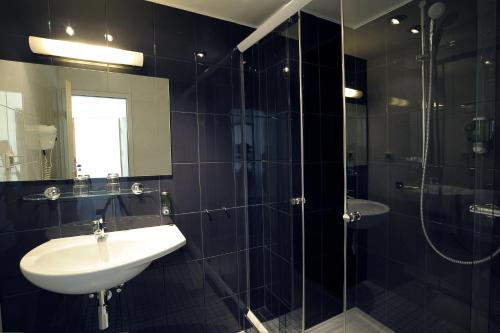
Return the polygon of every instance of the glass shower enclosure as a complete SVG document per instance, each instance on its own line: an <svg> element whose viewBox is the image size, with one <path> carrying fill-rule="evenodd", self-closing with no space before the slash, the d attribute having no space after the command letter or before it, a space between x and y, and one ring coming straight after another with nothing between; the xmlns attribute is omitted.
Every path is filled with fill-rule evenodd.
<svg viewBox="0 0 500 333"><path fill-rule="evenodd" d="M346 133L347 213L360 212L361 220L347 222L346 249L346 332L354 332L371 327L370 332L495 332L500 330L499 306L500 302L498 269L500 264L499 214L498 143L495 134L498 117L497 53L498 49L498 2L485 0L459 0L455 1L410 1L399 7L380 11L381 15L367 22L360 21L358 13L344 0L344 42L346 58L352 56L362 59L362 67L345 66L346 86L361 93L345 98ZM358 5L371 6L372 1L357 1Z"/></svg>
<svg viewBox="0 0 500 333"><path fill-rule="evenodd" d="M316 0L288 19L260 41L240 55L241 90L243 105L239 121L242 131L242 169L245 175L247 244L248 249L246 282L249 292L242 296L247 306L269 332L500 332L500 255L498 141L495 135L498 117L497 55L500 5L495 0L391 1L356 0L331 3L332 13L344 13L342 25L340 15L334 21L315 14Z"/></svg>

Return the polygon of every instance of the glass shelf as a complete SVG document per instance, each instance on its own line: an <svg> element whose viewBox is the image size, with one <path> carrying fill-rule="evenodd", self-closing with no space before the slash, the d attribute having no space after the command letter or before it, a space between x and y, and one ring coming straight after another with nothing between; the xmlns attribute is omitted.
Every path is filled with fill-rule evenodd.
<svg viewBox="0 0 500 333"><path fill-rule="evenodd" d="M76 195L71 192L64 192L60 194L59 198L55 200L51 200L47 198L44 194L32 194L23 196L23 200L28 201L48 201L67 200L71 200L84 198L113 197L139 196L154 193L159 191L156 189L148 188L144 188L142 193L138 194L134 193L129 189L121 189L119 193L112 193L105 190L101 190L89 191L89 193L85 195Z"/></svg>

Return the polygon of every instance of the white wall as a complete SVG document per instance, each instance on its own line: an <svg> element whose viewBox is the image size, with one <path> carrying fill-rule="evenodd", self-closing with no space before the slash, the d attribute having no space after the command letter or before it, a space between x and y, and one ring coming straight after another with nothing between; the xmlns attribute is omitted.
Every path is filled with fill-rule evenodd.
<svg viewBox="0 0 500 333"><path fill-rule="evenodd" d="M15 124L10 121L8 133L2 133L0 140L6 140L3 146L8 145L14 157L15 164L9 168L5 167L5 156L0 159L0 181L11 180L32 180L41 178L41 151L37 135L34 130L37 125L55 125L54 112L57 108L56 97L56 82L54 73L49 66L43 66L17 62L5 61L0 61L0 94L7 95L8 102L1 103L2 97L0 100L0 120L0 128L6 128L7 117L10 113L10 120L15 119ZM53 170L53 174L57 174L57 170Z"/></svg>

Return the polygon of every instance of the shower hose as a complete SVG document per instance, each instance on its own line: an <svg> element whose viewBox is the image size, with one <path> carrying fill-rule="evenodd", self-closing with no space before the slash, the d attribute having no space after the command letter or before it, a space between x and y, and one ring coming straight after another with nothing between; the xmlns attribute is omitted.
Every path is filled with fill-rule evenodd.
<svg viewBox="0 0 500 333"><path fill-rule="evenodd" d="M427 161L430 137L430 117L432 105L431 102L432 98L433 66L433 29L434 23L431 19L429 33L429 52L430 58L429 65L429 81L428 98L427 102L422 104L425 118L425 129L424 148L422 162L422 174L420 190L420 220L423 233L427 242L436 253L447 261L457 264L466 265L472 265L481 264L489 261L500 253L500 247L493 253L485 257L474 260L461 260L448 256L438 249L429 236L424 220L424 190L427 167Z"/></svg>

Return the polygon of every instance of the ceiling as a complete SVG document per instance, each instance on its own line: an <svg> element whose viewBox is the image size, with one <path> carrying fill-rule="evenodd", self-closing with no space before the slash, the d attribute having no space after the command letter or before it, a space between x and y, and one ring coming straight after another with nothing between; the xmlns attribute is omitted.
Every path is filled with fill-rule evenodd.
<svg viewBox="0 0 500 333"><path fill-rule="evenodd" d="M175 0L146 0L153 2L229 21L253 27L257 27L267 18L289 1L287 0ZM344 0L345 24L349 27L355 29L413 0ZM314 0L304 8L304 10L317 16L337 22L340 22L340 0Z"/></svg>

